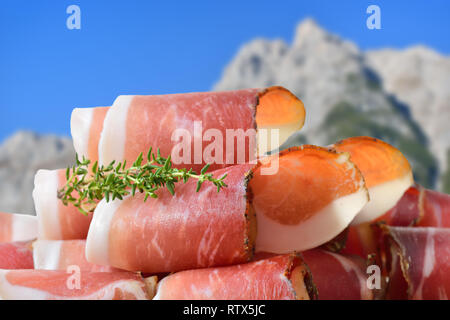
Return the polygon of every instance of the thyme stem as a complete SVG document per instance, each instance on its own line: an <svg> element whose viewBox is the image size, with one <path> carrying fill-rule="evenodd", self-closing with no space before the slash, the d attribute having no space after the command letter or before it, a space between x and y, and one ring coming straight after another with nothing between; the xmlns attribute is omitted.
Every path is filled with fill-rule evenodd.
<svg viewBox="0 0 450 320"><path fill-rule="evenodd" d="M122 200L124 196L145 193L144 202L150 197L157 198L156 191L165 187L173 196L175 192L175 184L181 181L185 183L191 178L197 180L197 186L196 191L198 192L205 181L213 182L219 193L222 187L227 187L224 181L226 174L217 179L210 173L206 173L210 164L205 165L199 174L191 170L173 168L171 158L163 158L158 148L156 156L150 147L144 164L143 152L141 153L131 167L127 168L126 161L117 163L113 161L107 166L99 166L97 161L90 167L91 161L84 158L80 161L77 154L76 163L73 167L68 167L66 171L66 184L58 190L57 197L66 205L72 205L85 215L94 211L98 202L104 198L108 202L117 199Z"/></svg>

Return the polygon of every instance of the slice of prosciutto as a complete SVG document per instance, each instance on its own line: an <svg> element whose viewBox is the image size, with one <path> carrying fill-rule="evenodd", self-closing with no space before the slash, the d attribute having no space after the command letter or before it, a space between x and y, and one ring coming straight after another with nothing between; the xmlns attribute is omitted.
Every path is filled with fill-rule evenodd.
<svg viewBox="0 0 450 320"><path fill-rule="evenodd" d="M428 300L443 299L448 300L450 296L450 229L446 228L420 227L413 228L407 227L394 227L384 226L383 228L390 245L391 251L390 282L388 290L388 297L392 299L399 298L405 298L417 300ZM407 292L401 291L407 288Z"/></svg>
<svg viewBox="0 0 450 320"><path fill-rule="evenodd" d="M91 164L94 164L98 159L98 146L102 130L105 117L110 107L97 107L93 108L75 108L72 113L71 118L71 133L75 149L81 160L84 157L91 160Z"/></svg>
<svg viewBox="0 0 450 320"><path fill-rule="evenodd" d="M435 227L450 228L450 195L423 188L419 184L408 189L395 207L382 216L377 220L385 222L389 225L396 226L412 226Z"/></svg>
<svg viewBox="0 0 450 320"><path fill-rule="evenodd" d="M141 152L147 152L150 147L160 148L162 156L171 156L177 167L189 167L198 173L206 163L210 163L213 170L236 164L241 164L253 160L258 155L277 148L293 133L303 127L305 116L305 110L302 102L284 87L271 87L266 89L250 89L230 91L144 96L119 96L106 114L98 147L98 155L100 164L108 165L112 161L120 162L126 160L128 164L133 163ZM85 145L90 143L90 130L85 129L84 122L72 120L72 132L76 151L82 153ZM77 118L84 117L81 112L92 113L81 108L73 115ZM278 134L278 139L272 139L272 134Z"/></svg>
<svg viewBox="0 0 450 320"><path fill-rule="evenodd" d="M314 146L303 146L285 150L279 155L268 157L256 165L247 164L233 166L213 172L216 178L228 173L226 180L227 186L218 193L214 185L205 183L197 194L194 180L178 185L174 197L166 190L159 190L158 199L144 202L142 194L110 202L102 200L96 208L87 239L86 252L87 260L94 264L109 265L120 269L150 273L171 272L182 270L243 263L251 259L254 248L258 251L281 253L310 249L326 242L344 230L369 199L362 176L346 154Z"/></svg>
<svg viewBox="0 0 450 320"><path fill-rule="evenodd" d="M0 269L33 269L33 262L32 247L31 242L12 242L8 243L4 242L5 243L0 243Z"/></svg>
<svg viewBox="0 0 450 320"><path fill-rule="evenodd" d="M316 293L310 274L300 255L296 254L288 254L239 265L225 267L201 269L184 271L170 275L162 279L158 285L155 300L298 300L306 300L315 299Z"/></svg>
<svg viewBox="0 0 450 320"><path fill-rule="evenodd" d="M423 204L424 188L417 185L411 187L404 193L402 197L393 208L388 211L383 215L375 221L381 221L391 226L413 226L419 221L421 216L423 212Z"/></svg>
<svg viewBox="0 0 450 320"><path fill-rule="evenodd" d="M374 293L367 285L367 279L366 268L364 260L358 257L343 255L320 249L315 249L302 252L305 262L311 271L314 283L317 287L319 300L370 300L374 298Z"/></svg>
<svg viewBox="0 0 450 320"><path fill-rule="evenodd" d="M374 300L375 294L379 295L379 292L374 292L367 287L366 262L359 257L334 253L327 250L317 248L302 252L301 254L305 263L310 270L313 282L317 290L317 299L322 300ZM274 257L276 255L266 252L260 252L255 255L255 260L260 260Z"/></svg>
<svg viewBox="0 0 450 320"><path fill-rule="evenodd" d="M361 173L349 159L349 154L336 152L330 149L308 145L294 147L283 151L279 154L261 160L260 165L254 169L253 177L249 183L253 196L253 206L256 212L257 224L256 251L278 253L288 253L294 251L302 251L317 247L332 239L344 230L368 201L368 193ZM278 167L278 172L271 174L265 174L273 167Z"/></svg>
<svg viewBox="0 0 450 320"><path fill-rule="evenodd" d="M205 183L197 194L196 189L196 181L190 180L185 184L177 184L174 197L165 189L158 190L158 199L148 199L145 203L143 194L137 193L134 197L128 196L122 201L116 199L111 202L101 201L95 210L86 245L86 257L89 262L101 265L110 265L120 269L150 273L162 273L195 268L244 263L252 257L256 227L254 213L250 203L251 196L247 188L249 172L254 165L239 165L213 172L216 178L228 173L226 180L228 187L218 192L213 184Z"/></svg>
<svg viewBox="0 0 450 320"><path fill-rule="evenodd" d="M422 215L416 224L419 226L428 227L426 226L445 228L450 228L450 195L427 189L425 188L422 203L423 208Z"/></svg>
<svg viewBox="0 0 450 320"><path fill-rule="evenodd" d="M379 240L378 233L376 228L373 224L369 223L361 223L363 224L349 226L347 233L347 238L343 247L339 252L343 254L352 255L356 255L366 259L371 255L378 253Z"/></svg>
<svg viewBox="0 0 450 320"><path fill-rule="evenodd" d="M62 271L34 270L0 270L0 299L9 300L147 300L153 297L154 289L156 282L154 278L144 279L138 274L123 272L115 272L111 273L101 272L100 273L90 272L69 273Z"/></svg>
<svg viewBox="0 0 450 320"><path fill-rule="evenodd" d="M0 212L0 242L28 241L37 238L37 232L38 228L37 217L23 214L16 214L6 213Z"/></svg>
<svg viewBox="0 0 450 320"><path fill-rule="evenodd" d="M110 272L115 271L113 267L105 266L95 265L88 262L85 257L85 250L86 240L38 240L33 243L33 257L35 269L50 270L66 270L76 265L81 271L100 272Z"/></svg>
<svg viewBox="0 0 450 320"><path fill-rule="evenodd" d="M450 228L450 195L423 188L419 184L409 188L393 208L374 221L378 222L382 222L390 226L433 227ZM377 253L381 235L378 228L371 225L371 223L364 223L359 225L349 227L346 244L342 252L349 254L356 254L366 258L368 254Z"/></svg>
<svg viewBox="0 0 450 320"><path fill-rule="evenodd" d="M380 140L369 137L353 137L342 140L333 145L336 150L350 153L351 159L361 171L364 177L370 196L370 201L361 211L351 223L355 225L372 221L382 215L389 210L395 205L405 192L413 183L413 176L410 164L400 151L388 144Z"/></svg>
<svg viewBox="0 0 450 320"><path fill-rule="evenodd" d="M39 170L35 177L34 183L33 198L38 220L38 239L57 240L85 239L87 235L90 223L92 219L92 213L86 216L80 213L78 209L72 205L65 206L57 196L58 190L66 184L66 170Z"/></svg>

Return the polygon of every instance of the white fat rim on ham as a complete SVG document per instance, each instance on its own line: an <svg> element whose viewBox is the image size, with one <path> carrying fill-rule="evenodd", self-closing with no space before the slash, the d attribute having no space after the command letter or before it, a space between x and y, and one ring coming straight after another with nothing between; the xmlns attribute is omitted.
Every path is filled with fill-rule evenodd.
<svg viewBox="0 0 450 320"><path fill-rule="evenodd" d="M407 174L400 178L377 185L368 189L370 198L370 200L358 214L352 222L351 225L356 225L372 221L376 219L394 207L406 191L414 182L411 171Z"/></svg>
<svg viewBox="0 0 450 320"><path fill-rule="evenodd" d="M122 201L117 199L108 203L104 198L96 207L90 226L86 242L86 257L87 261L94 264L107 266L110 265L109 260L109 235L111 222Z"/></svg>
<svg viewBox="0 0 450 320"><path fill-rule="evenodd" d="M141 281L135 280L121 280L113 282L107 285L98 291L86 296L75 297L70 300L112 300L116 293L116 288L118 288L124 293L128 293L133 295L136 300L148 300L147 292L145 290Z"/></svg>
<svg viewBox="0 0 450 320"><path fill-rule="evenodd" d="M137 300L148 300L147 294L143 289L141 282L136 280L121 280L109 283L97 291L85 296L65 297L58 296L39 289L30 288L18 285L11 285L6 278L7 273L11 270L0 270L0 300L41 300L54 299L77 300L111 300L115 296L116 288L120 288L122 292L133 294Z"/></svg>
<svg viewBox="0 0 450 320"><path fill-rule="evenodd" d="M55 241L47 240L38 240L33 243L33 254L34 268L42 270L59 270L60 253L62 244L62 240L53 240Z"/></svg>
<svg viewBox="0 0 450 320"><path fill-rule="evenodd" d="M257 234L255 248L256 252L267 252L283 254L295 251L301 251L308 250L323 244L336 236L347 227L356 215L368 201L367 189L363 188L356 192L342 197L335 200L308 219L296 225L284 225L260 213L256 209L257 225Z"/></svg>
<svg viewBox="0 0 450 320"><path fill-rule="evenodd" d="M11 241L25 241L32 240L37 238L38 232L38 225L36 216L32 216L23 214L12 214L12 236Z"/></svg>
<svg viewBox="0 0 450 320"><path fill-rule="evenodd" d="M156 290L156 294L153 298L152 300L164 300L164 292L163 292L165 287L164 285L166 278L170 277L170 275L162 279L158 282Z"/></svg>
<svg viewBox="0 0 450 320"><path fill-rule="evenodd" d="M77 154L81 157L83 156L88 157L88 147L90 136L90 130L93 116L94 108L76 108L72 111L71 120L71 133L75 150Z"/></svg>
<svg viewBox="0 0 450 320"><path fill-rule="evenodd" d="M170 280L171 275L169 275L160 280L157 285L157 289L156 294L153 298L152 300L167 300L166 290L169 294L170 296L170 289L166 289L165 283L169 278ZM206 297L206 299L210 299L213 298L213 293L209 287L210 286L208 286L197 288L195 284L193 282L189 287L193 293L191 294L195 297L201 296L202 297ZM214 269L209 277L210 277L210 284L215 282L215 280L212 280L211 277L217 277L217 269ZM285 280L284 278L283 281Z"/></svg>
<svg viewBox="0 0 450 320"><path fill-rule="evenodd" d="M34 189L32 194L38 221L38 238L43 239L61 239L61 230L59 218L57 193L58 185L58 170L40 170L35 174Z"/></svg>
<svg viewBox="0 0 450 320"><path fill-rule="evenodd" d="M100 138L98 150L99 162L100 165L107 165L114 160L121 162L124 158L126 135L127 134L126 130L127 116L129 107L134 96L128 95L130 96L119 96L114 102L112 106L108 111L105 118L102 132Z"/></svg>
<svg viewBox="0 0 450 320"><path fill-rule="evenodd" d="M0 300L44 300L48 298L49 294L38 289L29 288L17 285L10 284L6 277L7 273L11 270L0 270Z"/></svg>
<svg viewBox="0 0 450 320"><path fill-rule="evenodd" d="M422 269L422 274L420 282L417 287L413 293L413 299L423 300L423 286L426 279L430 276L434 269L436 264L435 247L434 237L436 228L427 228L427 235L424 256L424 263ZM445 287L442 291L441 288L436 288L436 289L441 297L446 299L447 297L442 295L441 293L445 293Z"/></svg>

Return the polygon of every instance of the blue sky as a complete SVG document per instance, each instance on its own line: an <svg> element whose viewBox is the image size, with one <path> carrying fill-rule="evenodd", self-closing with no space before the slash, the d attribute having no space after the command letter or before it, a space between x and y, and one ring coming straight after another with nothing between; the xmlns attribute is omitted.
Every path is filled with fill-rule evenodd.
<svg viewBox="0 0 450 320"><path fill-rule="evenodd" d="M1 0L0 12L0 142L20 128L43 133L69 134L70 111L75 107L110 105L118 94L158 94L209 90L220 77L224 66L232 59L241 45L256 37L281 38L290 43L297 23L305 17L313 17L325 28L355 42L363 49L387 47L403 48L415 44L425 44L446 55L450 54L450 1L309 1L294 0L290 1L243 0L175 1L130 0L124 1L82 0L78 1L52 0ZM372 3L381 7L382 30L367 30L366 25L366 9ZM81 7L81 30L68 30L66 26L66 9L71 3Z"/></svg>

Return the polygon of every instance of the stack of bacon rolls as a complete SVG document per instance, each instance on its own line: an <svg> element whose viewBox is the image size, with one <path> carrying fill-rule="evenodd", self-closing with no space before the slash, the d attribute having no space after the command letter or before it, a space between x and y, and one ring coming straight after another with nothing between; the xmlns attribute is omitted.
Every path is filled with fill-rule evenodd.
<svg viewBox="0 0 450 320"><path fill-rule="evenodd" d="M409 162L397 149L377 139L365 137L350 138L326 147L303 145L267 155L269 151L278 149L289 136L303 127L305 116L304 103L283 87L271 87L263 90L253 89L221 92L177 94L156 96L119 96L111 107L74 109L70 120L74 146L79 155L106 165L112 161L132 163L141 152L147 152L150 147L157 148L166 156L177 152L177 139L184 137L173 133L185 133L194 140L174 166L199 172L207 163L216 177L227 174L226 187L217 192L215 185L205 183L197 193L194 180L178 185L174 196L166 189L158 190L158 198L144 201L144 194L129 195L122 200L101 200L93 213L84 216L72 205L64 205L56 194L66 183L65 170L41 170L36 174L33 195L37 217L0 213L0 298L7 299L376 299L447 299L450 293L450 197L415 185ZM217 140L217 135L225 137L233 130L247 133L244 146ZM213 138L202 132L215 132L215 142L224 152L203 157ZM381 286L369 286L374 265L380 269ZM269 139L274 131L279 135L275 143Z"/></svg>

